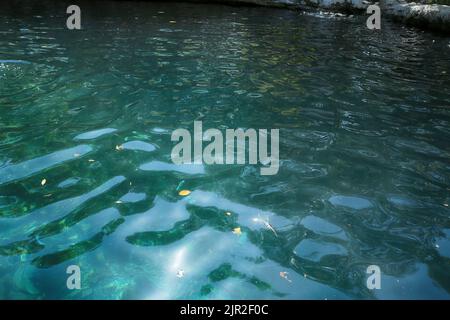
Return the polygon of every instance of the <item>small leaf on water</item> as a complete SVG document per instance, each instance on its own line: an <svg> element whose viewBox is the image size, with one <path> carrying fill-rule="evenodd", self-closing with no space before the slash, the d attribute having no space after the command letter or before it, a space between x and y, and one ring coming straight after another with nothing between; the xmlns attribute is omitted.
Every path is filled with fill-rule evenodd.
<svg viewBox="0 0 450 320"><path fill-rule="evenodd" d="M89 159L88 162L95 162L95 160L93 159Z"/></svg>
<svg viewBox="0 0 450 320"><path fill-rule="evenodd" d="M74 157L79 157L81 155L78 153L73 154Z"/></svg>
<svg viewBox="0 0 450 320"><path fill-rule="evenodd" d="M42 179L41 184L43 186L46 184L47 180L46 179Z"/></svg>
<svg viewBox="0 0 450 320"><path fill-rule="evenodd" d="M172 20L168 22L174 24L176 23L176 21Z"/></svg>
<svg viewBox="0 0 450 320"><path fill-rule="evenodd" d="M292 282L288 277L288 272L281 272L279 273L280 277L288 281L288 282Z"/></svg>
<svg viewBox="0 0 450 320"><path fill-rule="evenodd" d="M239 227L235 227L237 228L234 228L232 232L235 234L240 235L242 234L241 228Z"/></svg>
<svg viewBox="0 0 450 320"><path fill-rule="evenodd" d="M442 204L446 207L448 207L450 205L446 203Z"/></svg>
<svg viewBox="0 0 450 320"><path fill-rule="evenodd" d="M231 216L231 212L226 212L224 213L228 216Z"/></svg>
<svg viewBox="0 0 450 320"><path fill-rule="evenodd" d="M118 200L114 203L118 204L122 204L123 202L120 200Z"/></svg>
<svg viewBox="0 0 450 320"><path fill-rule="evenodd" d="M121 145L116 145L115 149L118 151L120 151L124 149L125 148Z"/></svg>
<svg viewBox="0 0 450 320"><path fill-rule="evenodd" d="M179 195L182 196L187 196L192 192L189 190L181 190L180 192L179 190Z"/></svg>

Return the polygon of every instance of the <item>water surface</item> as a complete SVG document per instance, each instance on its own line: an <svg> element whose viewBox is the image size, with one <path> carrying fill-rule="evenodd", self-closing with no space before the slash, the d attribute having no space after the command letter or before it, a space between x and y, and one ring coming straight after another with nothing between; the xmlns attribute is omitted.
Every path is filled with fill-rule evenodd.
<svg viewBox="0 0 450 320"><path fill-rule="evenodd" d="M175 299L252 298L297 299L450 298L450 57L449 39L384 21L380 32L367 31L364 17L335 18L324 15L302 15L295 11L209 5L132 2L81 2L83 31L70 31L65 28L66 3L12 1L2 4L0 45L0 299ZM170 133L177 128L193 129L193 120L202 120L204 128L280 128L280 170L276 176L261 176L258 165L175 166L170 159ZM366 266L379 265L382 271L382 290L371 291L366 288ZM82 290L68 291L66 267L79 264L82 274ZM182 188L193 191L187 198L177 195ZM239 226L241 234L232 233Z"/></svg>

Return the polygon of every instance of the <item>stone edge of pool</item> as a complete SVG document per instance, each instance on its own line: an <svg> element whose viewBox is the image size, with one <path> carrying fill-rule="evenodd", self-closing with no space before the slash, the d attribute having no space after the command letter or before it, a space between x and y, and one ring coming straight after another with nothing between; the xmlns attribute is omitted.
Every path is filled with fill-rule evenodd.
<svg viewBox="0 0 450 320"><path fill-rule="evenodd" d="M422 4L411 2L409 3L403 0L380 0L380 6L382 11L394 19L403 23L425 29L430 29L443 32L450 34L450 6L434 4Z"/></svg>
<svg viewBox="0 0 450 320"><path fill-rule="evenodd" d="M212 2L237 5L241 4L291 9L296 10L327 9L327 10L348 13L364 13L369 5L374 4L379 4L381 9L382 15L384 14L396 21L423 29L434 30L450 34L450 6L435 4L424 4L412 2L408 2L404 0L383 0L377 1L355 0L212 0L208 1L204 0L186 0L189 2Z"/></svg>

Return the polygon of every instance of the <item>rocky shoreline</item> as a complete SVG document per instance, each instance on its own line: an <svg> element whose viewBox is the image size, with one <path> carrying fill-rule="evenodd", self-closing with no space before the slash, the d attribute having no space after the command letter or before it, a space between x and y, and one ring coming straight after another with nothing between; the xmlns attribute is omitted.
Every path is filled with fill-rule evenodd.
<svg viewBox="0 0 450 320"><path fill-rule="evenodd" d="M316 8L345 13L364 13L369 5L376 4L380 6L382 16L386 15L393 19L402 23L415 26L420 28L440 31L450 34L450 6L444 5L409 2L402 0L383 0L377 1L355 0L212 0L212 2L225 3L238 5L240 4L293 9L296 10L310 10ZM203 0L190 0L198 2L207 2Z"/></svg>
<svg viewBox="0 0 450 320"><path fill-rule="evenodd" d="M381 0L380 5L382 13L384 13L396 20L409 25L413 25L421 28L441 31L450 34L450 6L433 4L431 5L411 2L411 4L403 0Z"/></svg>

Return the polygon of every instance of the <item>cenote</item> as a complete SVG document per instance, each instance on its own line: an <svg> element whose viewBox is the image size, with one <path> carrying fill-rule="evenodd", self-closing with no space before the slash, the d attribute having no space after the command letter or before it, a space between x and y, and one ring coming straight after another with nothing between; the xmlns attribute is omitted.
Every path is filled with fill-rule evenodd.
<svg viewBox="0 0 450 320"><path fill-rule="evenodd" d="M2 2L0 27L0 299L450 299L450 37L406 26L382 17L382 30L368 30L365 15L337 16L314 11L304 14L295 10L213 4L116 1L80 1L82 30L66 29L68 1L18 1ZM230 129L238 128L279 129L279 173L263 176L258 165L175 165L169 157L173 146L170 133L179 128L191 129L195 121L202 121L205 128ZM81 268L81 290L68 290L66 269L73 264ZM371 290L366 286L368 265L381 267L381 289Z"/></svg>

